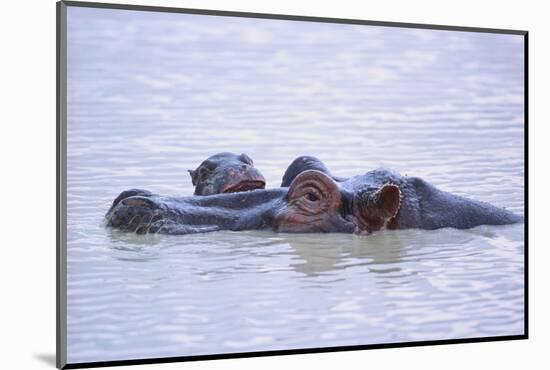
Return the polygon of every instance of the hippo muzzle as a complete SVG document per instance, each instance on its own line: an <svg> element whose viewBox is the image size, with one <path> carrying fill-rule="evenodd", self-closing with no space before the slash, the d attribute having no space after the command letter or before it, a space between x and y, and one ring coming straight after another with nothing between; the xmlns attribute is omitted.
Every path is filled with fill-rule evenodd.
<svg viewBox="0 0 550 370"><path fill-rule="evenodd" d="M254 167L252 159L244 153L239 155L231 153L224 152L212 156L204 161L194 170L189 170L195 190L193 195L212 195L217 194L241 192L265 188L266 183L265 179L259 170Z"/></svg>

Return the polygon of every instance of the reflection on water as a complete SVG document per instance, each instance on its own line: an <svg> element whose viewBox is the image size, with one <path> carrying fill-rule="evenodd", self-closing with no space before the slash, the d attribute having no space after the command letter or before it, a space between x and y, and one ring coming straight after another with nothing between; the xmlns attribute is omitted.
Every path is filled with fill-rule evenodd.
<svg viewBox="0 0 550 370"><path fill-rule="evenodd" d="M351 266L367 266L375 264L396 264L395 268L398 272L403 246L400 233L382 232L369 237L345 236L335 234L325 235L321 238L304 235L289 235L285 241L292 247L293 251L300 259L298 263L290 265L297 271L312 276L318 276L325 272L342 269Z"/></svg>
<svg viewBox="0 0 550 370"><path fill-rule="evenodd" d="M73 362L237 352L521 334L523 330L523 225L461 229L384 231L368 236L336 234L277 234L270 231L222 232L182 236L128 234L104 228L102 217L120 190L137 187L168 195L192 194L192 186L186 170L197 166L206 157L219 151L247 152L272 186L277 186L287 165L298 155L309 154L322 158L336 175L349 176L381 166L424 178L441 188L523 213L523 50L520 36L372 27L70 8L68 33L68 361Z"/></svg>

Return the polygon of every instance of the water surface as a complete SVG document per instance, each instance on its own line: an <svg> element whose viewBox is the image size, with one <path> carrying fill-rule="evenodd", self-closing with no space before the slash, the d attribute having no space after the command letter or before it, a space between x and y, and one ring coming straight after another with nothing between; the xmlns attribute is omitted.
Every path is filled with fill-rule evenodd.
<svg viewBox="0 0 550 370"><path fill-rule="evenodd" d="M68 362L80 362L444 339L523 334L524 311L524 225L455 229L385 231L369 236L330 234L277 234L270 231L222 232L184 236L126 234L104 228L102 217L119 191L136 187L167 195L191 194L193 189L186 170L194 168L207 156L221 151L244 152L252 157L272 188L279 185L284 170L295 157L306 154L320 157L336 175L350 176L383 166L427 180L442 189L524 213L523 72L523 39L519 36L187 15L68 7Z"/></svg>

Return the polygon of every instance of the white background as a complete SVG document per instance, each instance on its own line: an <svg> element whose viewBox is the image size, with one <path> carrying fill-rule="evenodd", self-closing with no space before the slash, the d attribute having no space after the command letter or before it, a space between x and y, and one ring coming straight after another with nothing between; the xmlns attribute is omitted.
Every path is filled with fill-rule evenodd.
<svg viewBox="0 0 550 370"><path fill-rule="evenodd" d="M0 284L2 295L0 307L0 368L30 369L53 368L55 349L55 15L55 2L51 0L12 1L2 3L0 28L1 46L1 146L1 221ZM521 29L530 31L530 99L529 202L530 339L526 341L500 342L332 353L140 366L131 369L253 369L260 368L275 369L290 367L330 369L339 368L353 369L378 368L446 369L495 368L501 369L544 368L548 367L549 332L550 300L547 286L550 257L546 223L549 204L546 188L549 179L547 162L550 95L548 89L550 62L550 25L543 1L420 1L377 1L373 2L340 0L322 3L318 0L265 0L140 1L126 0L136 4L362 19L497 28Z"/></svg>

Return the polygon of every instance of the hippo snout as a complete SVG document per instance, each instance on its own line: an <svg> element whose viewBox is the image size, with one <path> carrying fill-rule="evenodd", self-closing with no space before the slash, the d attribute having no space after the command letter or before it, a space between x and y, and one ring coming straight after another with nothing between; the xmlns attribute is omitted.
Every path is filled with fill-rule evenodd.
<svg viewBox="0 0 550 370"><path fill-rule="evenodd" d="M156 228L162 221L162 214L161 207L152 197L152 193L142 190L132 189L121 193L115 200L105 217L108 226L113 226L125 231L129 231L139 233L149 233L151 228Z"/></svg>
<svg viewBox="0 0 550 370"><path fill-rule="evenodd" d="M238 168L228 168L226 172L223 175L223 179L219 180L220 186L219 193L233 193L265 188L266 181L262 174L253 166L247 164L243 164Z"/></svg>
<svg viewBox="0 0 550 370"><path fill-rule="evenodd" d="M121 192L117 197L116 197L107 213L108 214L122 201L128 198L135 196L149 197L153 195L152 193L146 190L138 189L132 189Z"/></svg>
<svg viewBox="0 0 550 370"><path fill-rule="evenodd" d="M149 208L153 210L155 209L159 209L160 208L158 204L149 198L148 198L141 196L132 196L122 200L121 203L125 206L141 207L145 208Z"/></svg>

